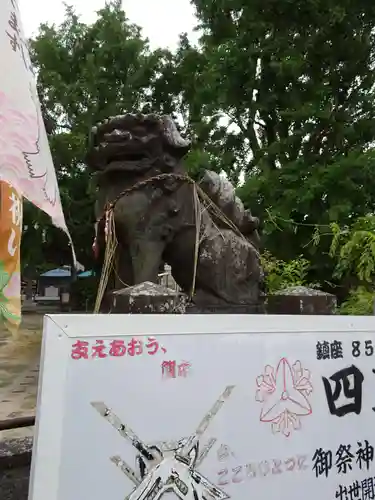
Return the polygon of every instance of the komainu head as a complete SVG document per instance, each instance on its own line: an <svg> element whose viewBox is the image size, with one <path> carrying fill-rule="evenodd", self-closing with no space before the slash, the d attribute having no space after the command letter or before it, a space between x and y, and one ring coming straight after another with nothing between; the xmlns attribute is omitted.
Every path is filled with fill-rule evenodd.
<svg viewBox="0 0 375 500"><path fill-rule="evenodd" d="M128 114L112 117L92 128L90 139L89 151L86 160L88 166L95 171L106 171L123 170L135 173L141 173L148 170L157 163L165 165L165 170L173 170L174 167L189 150L190 142L181 136L172 118L167 115L160 116L153 114Z"/></svg>

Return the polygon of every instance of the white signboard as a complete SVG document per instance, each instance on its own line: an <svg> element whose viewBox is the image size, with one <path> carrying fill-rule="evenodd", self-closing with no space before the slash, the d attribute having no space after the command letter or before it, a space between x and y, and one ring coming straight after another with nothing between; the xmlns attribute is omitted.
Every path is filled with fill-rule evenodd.
<svg viewBox="0 0 375 500"><path fill-rule="evenodd" d="M155 500L173 495L181 500L277 500L335 500L374 499L375 473L374 449L375 445L375 317L222 315L63 315L47 317L45 322L35 441L29 500Z"/></svg>

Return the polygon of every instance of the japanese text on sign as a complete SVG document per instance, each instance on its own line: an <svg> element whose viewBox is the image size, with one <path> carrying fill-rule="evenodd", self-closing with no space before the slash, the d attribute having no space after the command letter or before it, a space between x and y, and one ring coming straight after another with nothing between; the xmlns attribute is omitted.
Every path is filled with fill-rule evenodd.
<svg viewBox="0 0 375 500"><path fill-rule="evenodd" d="M375 500L375 477L364 478L361 482L357 480L346 486L340 484L337 490L335 495L336 499L341 500Z"/></svg>
<svg viewBox="0 0 375 500"><path fill-rule="evenodd" d="M73 344L71 352L71 358L75 360L84 359L115 357L122 357L126 355L131 357L138 356L145 354L153 356L159 352L165 353L166 349L158 343L158 341L153 337L148 337L146 341L136 338L132 338L127 344L124 340L116 339L108 341L100 340L95 340L93 344L87 341L78 340Z"/></svg>
<svg viewBox="0 0 375 500"><path fill-rule="evenodd" d="M342 359L344 357L343 346L341 341L335 340L331 342L325 341L318 341L316 345L316 359L319 360ZM356 340L352 341L351 346L351 356L355 358L363 356L373 356L375 352L374 346L372 340L369 339L362 342Z"/></svg>
<svg viewBox="0 0 375 500"><path fill-rule="evenodd" d="M342 417L348 414L353 413L359 415L362 409L362 387L364 380L364 375L356 366L352 365L336 372L328 378L326 377L322 377L326 397L330 413L338 417ZM344 396L346 402L341 402L341 405L337 404L341 396ZM375 368L371 371L375 374ZM371 409L375 412L375 406Z"/></svg>
<svg viewBox="0 0 375 500"><path fill-rule="evenodd" d="M190 363L186 361L182 361L179 363L174 360L166 360L161 363L162 375L165 379L166 378L186 377L188 374L191 367Z"/></svg>
<svg viewBox="0 0 375 500"><path fill-rule="evenodd" d="M217 472L218 478L217 484L221 486L231 483L241 483L247 480L257 478L262 478L274 475L278 475L292 472L305 471L309 468L306 463L307 457L306 455L300 455L296 456L291 456L285 459L272 459L249 463L230 468L223 468Z"/></svg>
<svg viewBox="0 0 375 500"><path fill-rule="evenodd" d="M335 467L338 474L345 474L353 470L353 464L355 463L360 470L369 470L369 468L374 459L374 448L366 439L362 442L356 442L356 448L350 444L340 444L334 455L331 450L325 450L322 448L317 449L312 457L313 467L316 477L328 477L329 474L333 467Z"/></svg>
<svg viewBox="0 0 375 500"><path fill-rule="evenodd" d="M12 225L8 242L8 252L11 257L14 257L19 247L19 236L22 230L22 202L20 198L13 189L9 198L10 204L9 213L10 211Z"/></svg>

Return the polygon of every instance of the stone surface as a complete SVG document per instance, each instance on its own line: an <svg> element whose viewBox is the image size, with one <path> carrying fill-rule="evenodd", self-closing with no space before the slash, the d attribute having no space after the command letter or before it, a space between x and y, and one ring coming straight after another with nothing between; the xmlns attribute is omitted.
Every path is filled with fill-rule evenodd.
<svg viewBox="0 0 375 500"><path fill-rule="evenodd" d="M30 461L33 443L33 439L30 435L29 437L22 438L6 439L0 442L0 469L8 468L23 465L27 465Z"/></svg>
<svg viewBox="0 0 375 500"><path fill-rule="evenodd" d="M30 470L30 465L25 465L6 469L0 469L0 496L1 500L28 500L28 494Z"/></svg>
<svg viewBox="0 0 375 500"><path fill-rule="evenodd" d="M145 282L140 284L113 292L112 297L112 313L131 313L135 314L144 313L142 314L179 313L184 312L181 307L179 296L175 291L158 284L150 282Z"/></svg>
<svg viewBox="0 0 375 500"><path fill-rule="evenodd" d="M317 296L336 297L333 295L315 288L313 288L302 286L292 286L275 292L275 295L301 296Z"/></svg>
<svg viewBox="0 0 375 500"><path fill-rule="evenodd" d="M99 260L99 267L103 264L108 228L116 228L117 246L116 268L109 280L107 289L111 291L149 281L156 283L161 265L165 262L171 266L173 277L183 292L189 296L193 290L193 301L198 307L239 305L244 306L256 306L263 301L262 289L264 278L260 263L258 226L260 221L251 215L236 195L232 185L213 171L207 171L199 186L188 178L182 159L189 150L189 142L182 138L173 120L168 116L129 114L112 117L93 128L90 142L91 148L87 156L87 164L96 174L98 186L98 197L96 207L96 217L98 221L94 247Z"/></svg>
<svg viewBox="0 0 375 500"><path fill-rule="evenodd" d="M336 313L337 301L336 296L319 290L300 286L295 287L289 287L276 293L273 295L268 296L266 308L268 314L317 315L331 315Z"/></svg>
<svg viewBox="0 0 375 500"><path fill-rule="evenodd" d="M263 304L247 305L230 305L224 306L220 305L216 306L212 305L213 306L197 306L193 304L186 305L186 314L265 314L265 307Z"/></svg>
<svg viewBox="0 0 375 500"><path fill-rule="evenodd" d="M4 440L0 442L0 500L27 500L28 496L28 492L30 469L32 446L33 442L31 437L19 439Z"/></svg>
<svg viewBox="0 0 375 500"><path fill-rule="evenodd" d="M33 416L35 413L39 367L40 346L43 315L26 314L23 318L20 330L16 336L12 336L5 330L0 328L0 420L2 421L14 418ZM18 429L0 432L0 442L6 439L31 436L34 428L21 428Z"/></svg>
<svg viewBox="0 0 375 500"><path fill-rule="evenodd" d="M33 416L35 412L39 371L39 361L32 357L19 373L14 372L9 364L9 374L13 374L14 378L12 382L0 388L0 420L5 420L28 416ZM22 428L0 432L0 445L4 439L33 436L33 427ZM6 365L2 364L2 369L6 371Z"/></svg>

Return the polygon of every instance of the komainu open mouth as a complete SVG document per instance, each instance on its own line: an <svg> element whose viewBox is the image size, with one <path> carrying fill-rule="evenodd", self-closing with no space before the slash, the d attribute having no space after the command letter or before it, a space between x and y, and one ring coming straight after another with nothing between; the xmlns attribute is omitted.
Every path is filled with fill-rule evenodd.
<svg viewBox="0 0 375 500"><path fill-rule="evenodd" d="M190 141L182 138L173 120L168 116L147 115L139 114L127 114L106 119L92 128L90 139L90 150L86 159L87 165L94 170L119 169L119 162L124 163L121 169L133 170L138 166L142 170L154 160L162 156L165 151L177 158L181 158L189 151Z"/></svg>

